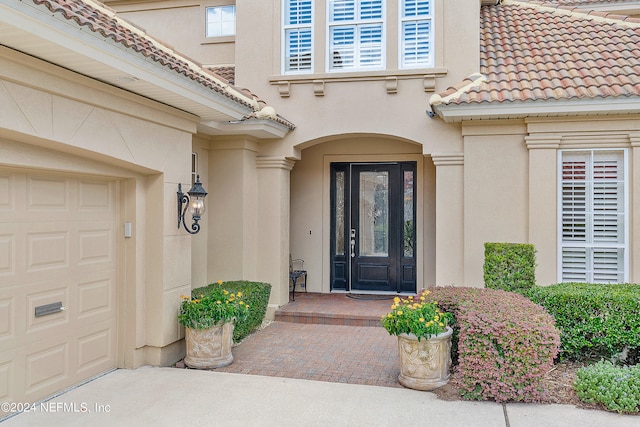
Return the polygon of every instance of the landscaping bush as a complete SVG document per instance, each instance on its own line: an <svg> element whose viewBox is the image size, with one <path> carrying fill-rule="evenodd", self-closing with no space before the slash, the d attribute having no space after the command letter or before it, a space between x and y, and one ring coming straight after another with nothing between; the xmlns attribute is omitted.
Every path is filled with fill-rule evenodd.
<svg viewBox="0 0 640 427"><path fill-rule="evenodd" d="M581 400L588 403L602 403L610 410L622 413L635 413L640 412L640 365L629 367L618 367L607 361L602 361L591 366L583 368L577 372L577 380L575 386L576 392Z"/></svg>
<svg viewBox="0 0 640 427"><path fill-rule="evenodd" d="M431 297L446 311L455 314L455 327L459 333L457 345L459 378L453 380L462 391L462 397L471 400L538 402L545 399L543 377L552 367L559 345L559 332L554 326L554 320L546 311L523 296L499 290L455 287L437 287L431 289Z"/></svg>
<svg viewBox="0 0 640 427"><path fill-rule="evenodd" d="M556 325L561 331L561 359L580 360L618 359L629 364L639 363L640 350L640 285L620 284L602 284L562 283L546 287L536 286L529 290L526 295L534 302L543 306L556 320Z"/></svg>
<svg viewBox="0 0 640 427"><path fill-rule="evenodd" d="M531 244L499 243L485 243L484 264L484 281L487 288L521 293L535 285L535 268L536 264L535 255L535 247Z"/></svg>
<svg viewBox="0 0 640 427"><path fill-rule="evenodd" d="M213 289L221 287L232 293L242 292L244 302L249 306L248 314L245 319L236 322L234 328L234 342L239 342L259 327L262 323L265 316L270 295L271 285L267 283L244 281L229 281L227 282L220 282L211 284L207 286L195 289L191 292L193 297L210 293Z"/></svg>

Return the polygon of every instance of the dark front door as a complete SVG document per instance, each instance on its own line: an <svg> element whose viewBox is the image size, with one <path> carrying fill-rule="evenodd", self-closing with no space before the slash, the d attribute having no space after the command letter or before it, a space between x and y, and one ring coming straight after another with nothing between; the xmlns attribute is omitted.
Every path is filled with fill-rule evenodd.
<svg viewBox="0 0 640 427"><path fill-rule="evenodd" d="M389 293L416 291L415 252L415 172L416 166L414 162L372 164L340 163L332 164L331 197L332 222L331 227L332 290L361 291L373 291Z"/></svg>

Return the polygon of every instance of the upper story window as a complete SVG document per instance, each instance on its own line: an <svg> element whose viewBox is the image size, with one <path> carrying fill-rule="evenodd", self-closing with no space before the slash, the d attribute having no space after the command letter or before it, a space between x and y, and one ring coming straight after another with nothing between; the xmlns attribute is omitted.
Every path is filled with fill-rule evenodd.
<svg viewBox="0 0 640 427"><path fill-rule="evenodd" d="M384 0L328 0L328 37L329 71L341 70L378 69L384 68Z"/></svg>
<svg viewBox="0 0 640 427"><path fill-rule="evenodd" d="M307 71L312 71L312 48L313 0L285 0L284 17L284 47L285 55L284 68L286 72Z"/></svg>
<svg viewBox="0 0 640 427"><path fill-rule="evenodd" d="M318 68L323 55L326 63L324 71L333 72L383 70L390 64L395 69L405 69L428 68L434 66L434 0L328 0L324 1L310 0L283 0L283 73L300 74L322 72ZM387 20L387 7L398 8L393 14L397 19ZM314 32L321 34L326 32L326 38L319 44ZM314 19L318 13L324 13L326 5L326 19ZM388 61L387 53L397 56L397 60ZM388 38L386 34L397 34L398 38ZM327 26L321 29L316 25Z"/></svg>
<svg viewBox="0 0 640 427"><path fill-rule="evenodd" d="M559 244L560 280L564 282L625 283L628 276L628 224L627 203L628 197L626 163L627 150L566 150L560 152L559 202L560 206L559 225Z"/></svg>
<svg viewBox="0 0 640 427"><path fill-rule="evenodd" d="M215 37L234 36L236 31L236 8L235 4L230 6L224 6L206 7L206 37Z"/></svg>
<svg viewBox="0 0 640 427"><path fill-rule="evenodd" d="M431 0L401 0L400 27L400 69L429 67L433 65L432 47L433 43L432 38L433 31L432 16L432 7Z"/></svg>

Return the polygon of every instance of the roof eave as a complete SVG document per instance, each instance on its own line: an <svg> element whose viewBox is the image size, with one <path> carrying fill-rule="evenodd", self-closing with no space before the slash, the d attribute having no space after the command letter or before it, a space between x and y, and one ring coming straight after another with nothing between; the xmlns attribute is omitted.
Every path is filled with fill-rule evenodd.
<svg viewBox="0 0 640 427"><path fill-rule="evenodd" d="M245 120L232 121L224 123L215 121L207 122L203 121L198 124L198 132L208 135L249 135L261 139L283 138L293 129L273 120L263 119L249 119Z"/></svg>
<svg viewBox="0 0 640 427"><path fill-rule="evenodd" d="M22 33L32 35L53 46L60 47L79 55L85 56L95 63L99 63L111 69L115 69L125 75L132 76L137 80L151 84L155 88L154 93L165 93L161 97L150 96L143 91L137 91L135 85L121 85L87 73L86 75L127 90L200 116L204 120L225 117L229 120L238 120L253 112L254 108L244 104L255 100L236 100L206 87L190 78L146 57L141 53L135 51L91 31L85 26L79 26L57 14L46 14L44 10L25 2L1 2L0 7L3 22L12 26ZM82 70L77 70L67 64L52 62L83 74ZM26 51L17 47L17 49L45 60L49 59L32 52ZM177 99L181 102L168 102ZM207 117L209 111L211 116Z"/></svg>
<svg viewBox="0 0 640 427"><path fill-rule="evenodd" d="M434 114L449 123L477 120L512 119L531 117L553 117L576 116L615 115L636 114L640 113L640 97L635 97L610 99L606 98L596 99L566 100L543 100L524 102L478 103L456 104L443 104L431 106Z"/></svg>

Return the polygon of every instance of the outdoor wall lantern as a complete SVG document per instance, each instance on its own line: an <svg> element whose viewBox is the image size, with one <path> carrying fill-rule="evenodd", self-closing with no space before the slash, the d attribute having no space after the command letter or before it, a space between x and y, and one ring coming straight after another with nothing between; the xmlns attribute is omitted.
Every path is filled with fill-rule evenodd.
<svg viewBox="0 0 640 427"><path fill-rule="evenodd" d="M204 199L208 194L200 182L199 176L198 174L196 180L192 187L186 194L182 192L181 184L179 182L177 195L178 203L178 229L180 228L181 222L186 231L191 234L197 234L200 230L199 220L205 211ZM187 226L185 219L187 208L193 219L193 223L191 226L191 231Z"/></svg>

